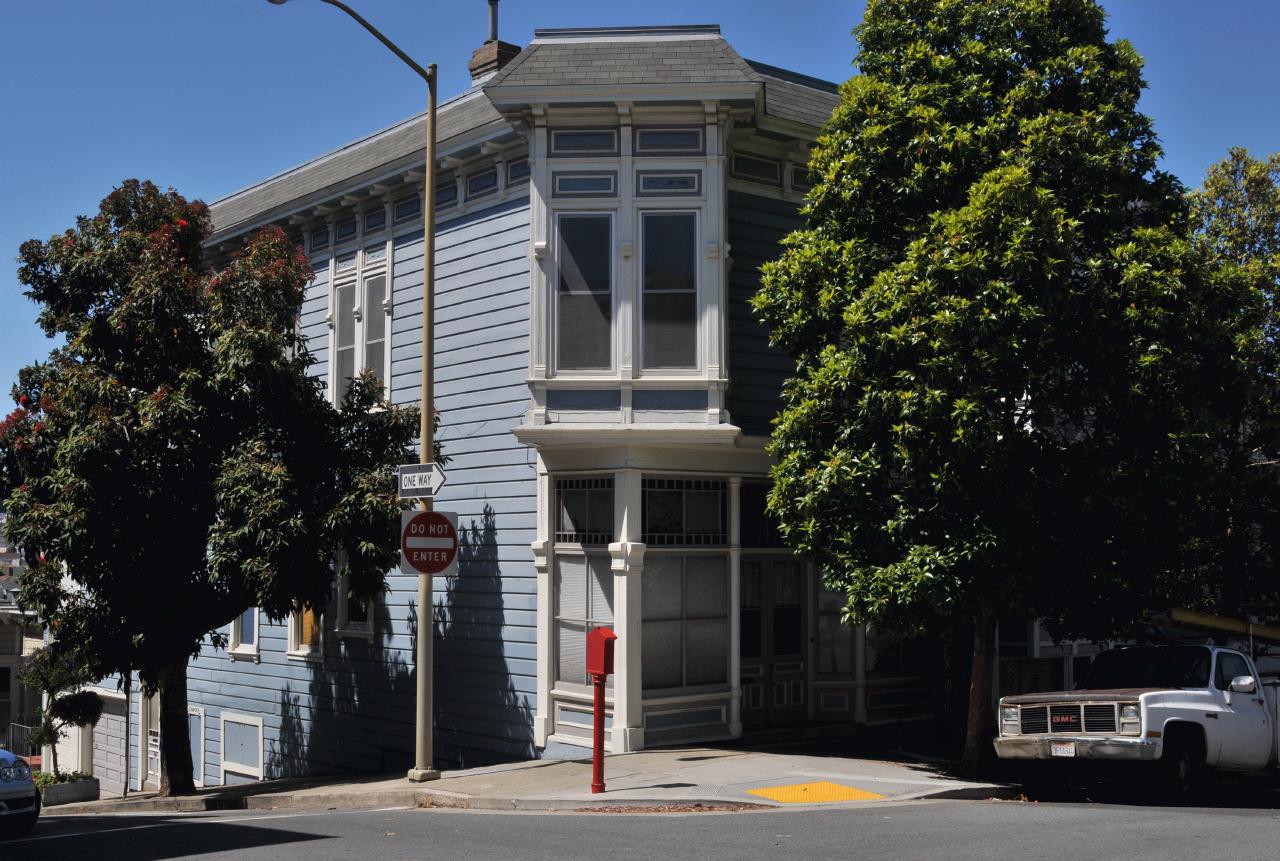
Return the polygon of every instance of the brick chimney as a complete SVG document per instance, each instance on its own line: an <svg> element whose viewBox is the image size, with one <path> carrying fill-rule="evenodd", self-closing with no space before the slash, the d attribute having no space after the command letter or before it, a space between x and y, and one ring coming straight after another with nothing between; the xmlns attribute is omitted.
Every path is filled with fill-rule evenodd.
<svg viewBox="0 0 1280 861"><path fill-rule="evenodd" d="M492 75L504 66L521 51L521 47L498 40L498 0L489 0L489 36L482 46L474 51L468 66L472 82L476 83Z"/></svg>

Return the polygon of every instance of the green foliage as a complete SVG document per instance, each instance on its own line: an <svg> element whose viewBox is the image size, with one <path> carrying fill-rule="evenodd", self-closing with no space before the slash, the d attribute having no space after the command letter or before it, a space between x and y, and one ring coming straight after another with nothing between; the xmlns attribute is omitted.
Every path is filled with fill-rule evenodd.
<svg viewBox="0 0 1280 861"><path fill-rule="evenodd" d="M149 691L208 642L221 643L216 630L252 605L279 620L302 603L323 610L333 590L332 561L341 551L356 593L368 596L384 588L384 574L396 564L399 509L391 467L412 460L419 414L382 403L382 386L367 371L337 409L327 402L322 383L306 373L313 359L294 327L311 272L303 254L278 227L263 229L225 268L213 269L203 248L212 228L206 205L131 179L103 199L99 212L58 236L21 245L19 278L40 307L39 324L67 341L44 362L22 369L13 393L19 407L0 426L0 491L7 494L8 530L29 561L21 598L99 676L136 670Z"/></svg>
<svg viewBox="0 0 1280 861"><path fill-rule="evenodd" d="M1265 306L1254 282L1219 268L1187 237L1188 211L1180 184L1155 168L1160 151L1150 120L1136 109L1143 85L1140 58L1126 41L1108 42L1102 10L1091 0L873 0L859 29L861 74L841 87L841 102L812 155L807 228L787 238L782 258L766 266L756 312L797 363L771 443L778 461L770 504L791 544L819 560L829 584L847 591L849 616L910 630L930 620L987 618L1003 610L1060 616L1073 632L1107 634L1136 621L1147 602L1203 604L1203 580L1183 577L1190 538L1221 530L1222 520L1201 511L1201 491L1238 450L1228 438L1252 399Z"/></svg>
<svg viewBox="0 0 1280 861"><path fill-rule="evenodd" d="M92 775L79 772L64 772L56 773L44 771L39 771L32 774L33 780L41 792L46 791L50 786L93 779Z"/></svg>
<svg viewBox="0 0 1280 861"><path fill-rule="evenodd" d="M36 652L25 661L17 675L21 684L44 695L44 705L40 725L34 728L30 735L30 742L40 746L48 746L53 749L52 765L54 774L58 773L56 746L66 735L66 728L96 725L103 710L102 700L96 693L77 689L96 680L95 674L77 651L61 647L55 643Z"/></svg>

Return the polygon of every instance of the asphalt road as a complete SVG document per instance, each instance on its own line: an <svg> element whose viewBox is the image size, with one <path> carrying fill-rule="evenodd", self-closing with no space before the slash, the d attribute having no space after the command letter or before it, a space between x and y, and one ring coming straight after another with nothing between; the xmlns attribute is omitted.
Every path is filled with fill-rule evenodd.
<svg viewBox="0 0 1280 861"><path fill-rule="evenodd" d="M133 816L45 817L28 839L0 843L0 858L155 861L184 858L289 861L440 859L615 859L619 858L772 859L1006 859L1212 859L1280 859L1280 811L1272 808L1157 808L1087 803L928 801L879 803L821 809L691 814L499 813L412 809L279 813L251 812Z"/></svg>

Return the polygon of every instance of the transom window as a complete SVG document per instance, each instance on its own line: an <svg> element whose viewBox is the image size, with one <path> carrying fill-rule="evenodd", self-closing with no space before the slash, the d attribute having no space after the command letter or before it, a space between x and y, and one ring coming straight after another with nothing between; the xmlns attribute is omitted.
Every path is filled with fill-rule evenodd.
<svg viewBox="0 0 1280 861"><path fill-rule="evenodd" d="M642 527L643 542L650 545L714 546L727 544L726 509L726 483L721 480L701 480L644 478L642 482L643 504Z"/></svg>
<svg viewBox="0 0 1280 861"><path fill-rule="evenodd" d="M677 153L675 154L701 153L703 149L702 139L703 131L699 128L669 128L665 129L640 129L636 130L635 153L648 155Z"/></svg>
<svg viewBox="0 0 1280 861"><path fill-rule="evenodd" d="M616 129L592 130L583 130L554 130L551 134L551 148L553 153L558 155L591 154L611 154L616 152L618 148Z"/></svg>
<svg viewBox="0 0 1280 861"><path fill-rule="evenodd" d="M614 540L614 506L613 479L609 476L556 479L556 497L557 501L555 537L557 543L575 543L585 545L606 545Z"/></svg>
<svg viewBox="0 0 1280 861"><path fill-rule="evenodd" d="M642 299L643 367L647 369L690 369L697 367L697 269L696 250L697 220L694 212L646 212L642 214L643 230L643 294Z"/></svg>
<svg viewBox="0 0 1280 861"><path fill-rule="evenodd" d="M612 337L613 303L612 274L612 217L607 214L561 214L558 219L558 236L556 260L558 274L557 367L570 370L609 370L613 364Z"/></svg>

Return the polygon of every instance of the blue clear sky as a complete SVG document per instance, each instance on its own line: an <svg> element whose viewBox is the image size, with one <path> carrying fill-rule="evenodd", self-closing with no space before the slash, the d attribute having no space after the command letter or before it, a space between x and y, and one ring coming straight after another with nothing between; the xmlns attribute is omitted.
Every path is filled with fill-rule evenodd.
<svg viewBox="0 0 1280 861"><path fill-rule="evenodd" d="M21 294L13 261L22 240L59 233L126 177L144 177L176 188L189 197L212 200L422 110L425 95L418 79L339 11L314 0L293 0L282 8L251 0L0 0L0 398L4 398L19 366L46 355L50 344L34 325L34 305ZM1280 104L1274 94L1280 75L1280 1L1263 0L1108 0L1112 35L1130 39L1147 61L1143 109L1154 118L1167 152L1165 166L1192 186L1234 144L1258 154L1280 150ZM530 41L534 27L714 22L743 56L832 80L848 79L855 47L850 32L864 10L859 0L650 0L639 7L610 0L503 0L500 36L519 45ZM466 61L487 34L486 0L349 0L419 61L440 64L442 98L467 88Z"/></svg>

